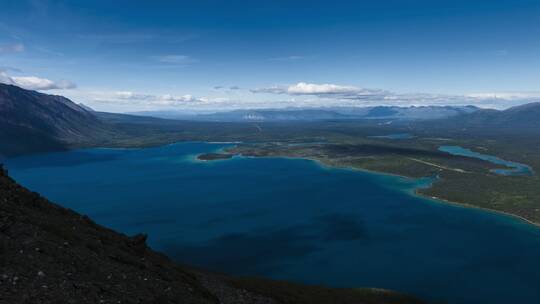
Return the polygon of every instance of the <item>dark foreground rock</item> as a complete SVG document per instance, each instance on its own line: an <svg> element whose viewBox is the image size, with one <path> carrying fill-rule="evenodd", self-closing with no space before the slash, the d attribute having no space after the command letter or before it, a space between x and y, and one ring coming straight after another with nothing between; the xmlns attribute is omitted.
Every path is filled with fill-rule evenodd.
<svg viewBox="0 0 540 304"><path fill-rule="evenodd" d="M160 303L372 303L421 303L415 299L390 292L367 289L334 289L300 285L261 279L236 278L193 269L176 264L163 255L152 250L146 244L146 235L126 236L96 224L89 218L49 202L38 194L31 192L17 184L0 167L0 303Z"/></svg>

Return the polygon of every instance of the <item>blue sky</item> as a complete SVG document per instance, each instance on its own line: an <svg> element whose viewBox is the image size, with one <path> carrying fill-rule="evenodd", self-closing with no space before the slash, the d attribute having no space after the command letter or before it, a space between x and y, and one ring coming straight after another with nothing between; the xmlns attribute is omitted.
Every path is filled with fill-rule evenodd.
<svg viewBox="0 0 540 304"><path fill-rule="evenodd" d="M239 108L327 106L362 106L380 104L413 105L436 104L470 104L500 108L540 100L540 1L459 1L382 0L378 1L147 1L0 1L0 81L67 96L101 110L123 112L154 109L158 110L207 111Z"/></svg>

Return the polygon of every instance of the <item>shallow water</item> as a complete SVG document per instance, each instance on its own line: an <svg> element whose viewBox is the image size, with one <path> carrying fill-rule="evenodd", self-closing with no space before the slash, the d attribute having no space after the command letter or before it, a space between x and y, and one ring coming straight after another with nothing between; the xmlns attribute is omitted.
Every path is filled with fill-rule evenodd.
<svg viewBox="0 0 540 304"><path fill-rule="evenodd" d="M301 282L343 287L367 286L393 289L418 295L429 300L443 300L449 303L540 303L540 229L503 215L439 203L412 195L413 188L427 182L349 170L325 168L312 161L297 159L265 158L237 158L213 162L195 161L196 154L217 151L225 144L183 143L150 149L94 149L30 156L9 160L7 166L12 176L24 185L63 205L88 215L100 223L128 234L147 232L151 247L165 252L179 261L239 275L258 275Z"/></svg>
<svg viewBox="0 0 540 304"><path fill-rule="evenodd" d="M510 169L492 169L491 172L501 175L513 176L528 175L532 175L533 173L532 168L527 165L515 162L508 161L495 156L483 154L458 146L441 146L438 150L454 155L470 157L480 159L491 162L491 163L508 167Z"/></svg>

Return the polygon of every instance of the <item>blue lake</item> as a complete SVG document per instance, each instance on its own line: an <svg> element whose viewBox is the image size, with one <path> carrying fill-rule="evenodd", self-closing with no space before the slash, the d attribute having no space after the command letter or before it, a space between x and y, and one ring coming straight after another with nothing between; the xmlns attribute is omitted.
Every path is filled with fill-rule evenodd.
<svg viewBox="0 0 540 304"><path fill-rule="evenodd" d="M458 146L441 146L438 150L445 152L455 155L475 158L484 160L490 162L494 164L501 165L508 167L510 169L492 169L491 172L501 175L513 176L526 175L533 175L533 169L527 165L515 162L505 160L492 155L483 154L478 152L475 152L469 149Z"/></svg>
<svg viewBox="0 0 540 304"><path fill-rule="evenodd" d="M413 196L414 188L426 184L426 180L417 181L344 169L329 169L309 160L277 158L235 158L223 161L203 162L195 160L196 154L218 150L225 145L198 143L183 143L146 149L93 149L29 156L8 160L7 166L12 176L24 185L63 205L88 215L100 223L128 234L149 233L149 244L179 261L233 274L263 276L279 279L341 287L378 287L408 292L429 300L441 300L447 303L521 303L540 303L540 229L510 217L478 210L453 206Z"/></svg>

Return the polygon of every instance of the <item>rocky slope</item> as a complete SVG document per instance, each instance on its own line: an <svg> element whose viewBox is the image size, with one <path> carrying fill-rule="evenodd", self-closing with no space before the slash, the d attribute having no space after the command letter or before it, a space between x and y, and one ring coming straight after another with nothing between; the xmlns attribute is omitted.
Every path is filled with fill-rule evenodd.
<svg viewBox="0 0 540 304"><path fill-rule="evenodd" d="M414 299L391 292L368 289L334 289L293 284L262 279L235 278L210 273L175 264L165 256L150 249L145 242L146 236L142 234L129 237L95 224L91 219L54 204L39 195L20 186L10 178L4 170L0 168L0 303L201 303L421 303Z"/></svg>
<svg viewBox="0 0 540 304"><path fill-rule="evenodd" d="M111 133L110 128L99 119L96 115L62 96L49 95L11 85L0 84L0 155L14 155L30 152L40 152L60 149L74 143L81 143L94 141Z"/></svg>

